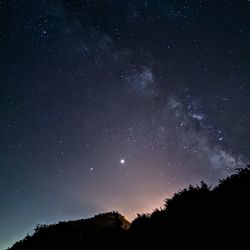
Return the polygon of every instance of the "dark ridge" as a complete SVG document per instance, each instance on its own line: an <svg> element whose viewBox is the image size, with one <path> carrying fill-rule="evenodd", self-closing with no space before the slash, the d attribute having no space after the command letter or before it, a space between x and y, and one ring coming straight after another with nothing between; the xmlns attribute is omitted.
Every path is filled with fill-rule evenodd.
<svg viewBox="0 0 250 250"><path fill-rule="evenodd" d="M35 229L35 233L14 244L9 250L54 249L70 249L75 250L101 247L105 249L134 248L132 246L160 248L175 249L181 246L188 248L216 248L220 246L228 247L237 246L239 250L244 245L248 250L249 246L250 208L250 165L245 168L237 170L237 173L230 176L223 180L213 189L203 182L199 185L195 186L191 186L178 192L170 199L166 199L164 208L155 210L152 214L140 214L131 224L125 218L117 212L113 212L101 214L89 219L85 219L74 221L62 222L52 225L38 225Z"/></svg>

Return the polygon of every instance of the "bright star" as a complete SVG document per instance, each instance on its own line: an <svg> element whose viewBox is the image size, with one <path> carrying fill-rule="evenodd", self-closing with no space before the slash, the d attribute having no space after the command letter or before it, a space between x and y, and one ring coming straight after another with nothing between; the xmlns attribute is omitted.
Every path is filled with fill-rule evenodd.
<svg viewBox="0 0 250 250"><path fill-rule="evenodd" d="M125 159L121 159L120 162L121 164L125 164Z"/></svg>

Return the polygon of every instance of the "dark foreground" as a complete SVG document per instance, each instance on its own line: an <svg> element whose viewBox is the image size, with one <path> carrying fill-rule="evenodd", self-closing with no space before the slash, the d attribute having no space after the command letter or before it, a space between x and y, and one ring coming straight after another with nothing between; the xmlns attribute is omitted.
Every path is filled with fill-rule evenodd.
<svg viewBox="0 0 250 250"><path fill-rule="evenodd" d="M93 218L75 221L63 222L53 225L38 225L35 230L35 233L16 243L9 249L13 250L68 249L72 250L100 248L105 249L143 248L160 249L176 249L180 247L205 249L208 247L212 249L232 247L236 249L249 249L250 233L250 165L247 168L238 170L237 173L221 181L219 185L212 189L204 183L197 187L192 186L177 193L170 199L165 201L165 207L160 210L155 210L151 215L147 214L139 215L131 224L122 216L118 212L114 212L98 215Z"/></svg>

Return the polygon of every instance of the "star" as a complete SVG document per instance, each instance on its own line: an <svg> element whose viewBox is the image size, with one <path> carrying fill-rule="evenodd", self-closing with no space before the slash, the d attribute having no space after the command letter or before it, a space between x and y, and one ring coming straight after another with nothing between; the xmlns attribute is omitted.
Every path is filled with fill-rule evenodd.
<svg viewBox="0 0 250 250"><path fill-rule="evenodd" d="M121 158L123 159L120 159L120 163L123 164L125 164L125 159Z"/></svg>

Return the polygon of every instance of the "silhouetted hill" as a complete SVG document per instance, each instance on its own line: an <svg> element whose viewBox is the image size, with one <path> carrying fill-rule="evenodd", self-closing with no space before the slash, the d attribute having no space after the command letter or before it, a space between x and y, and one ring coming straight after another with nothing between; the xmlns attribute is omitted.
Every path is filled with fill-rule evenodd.
<svg viewBox="0 0 250 250"><path fill-rule="evenodd" d="M130 230L134 241L141 245L145 245L153 243L165 244L176 247L184 245L191 248L202 247L210 247L215 248L219 245L221 246L244 245L249 246L250 209L250 167L243 169L238 169L237 173L223 180L213 189L202 182L200 186L191 186L178 192L170 199L166 199L164 209L154 211L152 214L141 215L133 221Z"/></svg>
<svg viewBox="0 0 250 250"><path fill-rule="evenodd" d="M213 189L203 182L198 186L191 186L178 192L170 199L166 199L164 208L155 210L152 214L145 214L139 215L131 224L122 216L116 212L109 213L98 215L90 219L65 222L61 222L55 225L38 225L35 231L34 235L27 237L9 249L14 250L45 249L83 249L90 245L93 248L101 247L105 249L132 248L135 246L146 248L150 246L154 248L160 248L175 249L182 246L186 248L204 248L208 247L212 248L237 246L237 249L249 249L250 207L250 165L246 168L237 170L237 173L223 180Z"/></svg>
<svg viewBox="0 0 250 250"><path fill-rule="evenodd" d="M108 213L100 214L88 219L83 219L75 221L61 222L57 224L49 225L39 225L35 228L35 232L32 236L28 236L23 240L16 243L10 249L16 250L19 249L23 249L27 250L32 249L84 249L88 245L93 247L97 247L110 244L115 242L114 240L121 242L124 238L124 232L129 228L131 223L125 219L125 217L121 215L117 212L110 212Z"/></svg>

